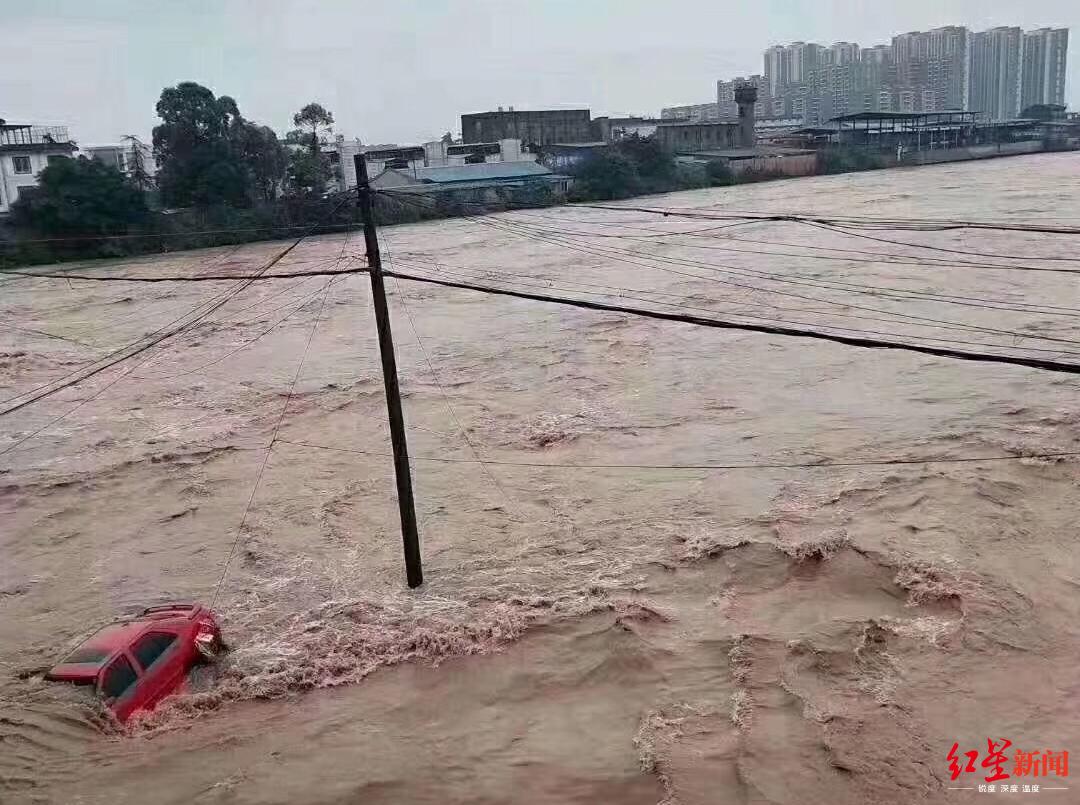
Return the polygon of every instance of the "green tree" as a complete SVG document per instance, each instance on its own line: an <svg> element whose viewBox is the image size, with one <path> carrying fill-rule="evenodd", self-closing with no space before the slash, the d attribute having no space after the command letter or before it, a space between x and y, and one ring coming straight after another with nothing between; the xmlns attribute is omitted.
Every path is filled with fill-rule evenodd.
<svg viewBox="0 0 1080 805"><path fill-rule="evenodd" d="M119 171L98 161L80 157L54 161L40 173L38 187L24 191L11 209L16 225L47 236L93 236L126 234L132 228L143 224L149 216L144 193L126 181Z"/></svg>
<svg viewBox="0 0 1080 805"><path fill-rule="evenodd" d="M735 183L735 175L725 161L713 160L707 163L705 171L706 177L711 185L716 186L727 186Z"/></svg>
<svg viewBox="0 0 1080 805"><path fill-rule="evenodd" d="M300 129L292 129L285 134L284 141L285 145L297 145L304 146L309 144L309 141L306 137L305 132Z"/></svg>
<svg viewBox="0 0 1080 805"><path fill-rule="evenodd" d="M293 116L293 122L298 128L286 136L286 143L302 146L302 149L294 147L289 156L288 178L291 191L294 195L317 198L324 196L327 182L333 175L332 166L321 150L320 135L329 131L334 121L333 115L316 101L306 105Z"/></svg>
<svg viewBox="0 0 1080 805"><path fill-rule="evenodd" d="M583 199L611 199L627 197L640 192L642 183L635 164L629 157L609 147L598 151L570 171L575 178L574 196Z"/></svg>
<svg viewBox="0 0 1080 805"><path fill-rule="evenodd" d="M307 142L312 154L318 154L320 150L319 143L319 136L320 132L328 130L334 122L333 115L320 104L316 102L311 102L305 106L293 116L293 124L305 131Z"/></svg>
<svg viewBox="0 0 1080 805"><path fill-rule="evenodd" d="M212 91L194 82L182 82L176 86L163 89L156 110L163 123L153 129L153 144L160 161L158 180L164 203L175 206L207 206L224 203L239 206L247 204L249 197L248 172L242 160L242 148L237 146L245 127L236 102L228 96L215 97Z"/></svg>
<svg viewBox="0 0 1080 805"><path fill-rule="evenodd" d="M673 155L667 151L654 139L634 136L621 140L613 146L616 151L630 160L634 165L641 181L641 192L658 192L676 189L678 184L676 167Z"/></svg>
<svg viewBox="0 0 1080 805"><path fill-rule="evenodd" d="M285 180L288 166L288 153L271 128L245 121L242 129L236 134L244 164L248 171L251 192L256 200L269 202L276 200Z"/></svg>
<svg viewBox="0 0 1080 805"><path fill-rule="evenodd" d="M327 182L333 174L331 166L323 153L314 154L303 148L294 148L289 152L287 175L289 193L294 196L318 198L324 195Z"/></svg>

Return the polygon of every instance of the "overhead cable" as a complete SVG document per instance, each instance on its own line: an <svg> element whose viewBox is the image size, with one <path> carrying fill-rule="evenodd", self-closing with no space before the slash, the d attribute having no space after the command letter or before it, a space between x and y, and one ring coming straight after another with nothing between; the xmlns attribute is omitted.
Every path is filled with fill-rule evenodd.
<svg viewBox="0 0 1080 805"><path fill-rule="evenodd" d="M864 348L901 350L941 357L970 361L1006 364L1068 374L1080 374L1080 365L1036 358L985 353L821 332L816 330L781 326L737 323L724 320L657 311L598 302L516 291L468 282L460 282L393 271L384 271L385 275L407 280L522 299L570 306L585 309L633 315L649 318L715 328L821 340Z"/></svg>

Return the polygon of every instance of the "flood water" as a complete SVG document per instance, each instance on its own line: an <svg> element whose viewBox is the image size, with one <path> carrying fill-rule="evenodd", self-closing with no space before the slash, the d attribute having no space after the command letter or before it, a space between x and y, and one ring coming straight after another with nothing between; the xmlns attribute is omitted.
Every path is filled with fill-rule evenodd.
<svg viewBox="0 0 1080 805"><path fill-rule="evenodd" d="M366 275L256 282L178 337L2 420L0 451L41 430L0 458L0 800L4 803L228 803L826 803L970 801L986 770L951 781L946 756L953 743L985 753L988 736L1024 750L1080 751L1080 563L1076 552L1079 464L1070 458L794 468L678 469L667 465L789 464L1080 451L1080 381L1070 374L651 320L388 279L427 582L415 591L405 587L384 396ZM382 229L389 267L418 274L629 305L965 348L1080 363L1080 285L1072 274L1012 267L1080 269L1080 237L974 230L864 233L957 251L934 251L773 220L724 230L706 221L615 210L564 207ZM778 182L630 200L630 206L902 218L1080 222L1080 156L1066 153ZM230 288L230 283L108 283L0 279L0 397L13 398L155 331ZM233 652L156 712L121 729L79 691L42 682L42 670L99 624L160 601L215 598ZM82 270L101 275L251 273L288 244L263 243L98 264ZM336 235L306 239L275 271L357 266L363 239ZM242 530L239 526L279 419L280 427ZM1041 791L1041 802L1075 802L1075 790Z"/></svg>

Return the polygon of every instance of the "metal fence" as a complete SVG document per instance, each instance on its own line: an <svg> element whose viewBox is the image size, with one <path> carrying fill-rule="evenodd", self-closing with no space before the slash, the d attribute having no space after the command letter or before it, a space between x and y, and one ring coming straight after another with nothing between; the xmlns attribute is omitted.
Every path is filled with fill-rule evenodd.
<svg viewBox="0 0 1080 805"><path fill-rule="evenodd" d="M0 146L37 145L45 145L53 143L62 144L71 142L67 126L20 126L18 127L7 127L0 131Z"/></svg>

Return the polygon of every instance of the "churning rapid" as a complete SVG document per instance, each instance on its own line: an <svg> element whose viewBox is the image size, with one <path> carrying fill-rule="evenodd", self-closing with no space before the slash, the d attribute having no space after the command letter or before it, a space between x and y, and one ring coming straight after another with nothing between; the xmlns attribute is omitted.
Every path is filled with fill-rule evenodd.
<svg viewBox="0 0 1080 805"><path fill-rule="evenodd" d="M1071 458L862 465L880 459L1023 455L1080 450L1080 381L1067 374L644 319L389 280L427 583L415 592L405 588L382 384L366 276L257 282L184 334L3 420L0 451L41 429L0 463L0 801L11 803L205 803L828 803L969 801L982 774L951 780L946 753L1005 737L1016 748L1080 751L1080 563L1076 547L1078 464ZM1080 287L1074 274L1032 268L1080 269L1078 237L999 231L841 232L776 221L733 227L629 211L563 207L382 229L389 265L401 271L750 322L779 321L826 331L1079 362ZM631 205L898 218L1080 222L1080 160L1068 153L767 183L638 199ZM10 399L142 337L227 289L228 283L102 283L14 278L0 279L0 396ZM82 691L43 682L41 672L93 627L162 600L211 600L238 536L216 603L232 653L156 713L118 728ZM80 267L95 275L251 273L285 246L263 243ZM333 235L306 239L275 271L360 265L363 239ZM285 416L243 530L237 529L282 408ZM663 468L684 464L775 465L725 470ZM1075 791L1040 791L1041 802L1069 802Z"/></svg>

